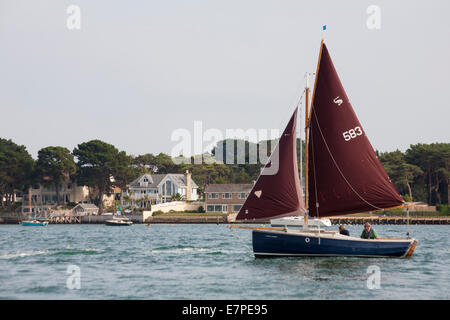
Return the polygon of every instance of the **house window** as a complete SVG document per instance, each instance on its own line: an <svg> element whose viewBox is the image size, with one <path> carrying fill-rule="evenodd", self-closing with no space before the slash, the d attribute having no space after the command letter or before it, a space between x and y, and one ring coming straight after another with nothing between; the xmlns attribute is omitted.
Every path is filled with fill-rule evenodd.
<svg viewBox="0 0 450 320"><path fill-rule="evenodd" d="M172 195L172 183L169 179L166 183L166 195Z"/></svg>
<svg viewBox="0 0 450 320"><path fill-rule="evenodd" d="M222 213L223 212L227 212L228 210L228 205L207 205L207 212L218 212Z"/></svg>
<svg viewBox="0 0 450 320"><path fill-rule="evenodd" d="M223 199L231 199L231 193L223 193L222 196Z"/></svg>
<svg viewBox="0 0 450 320"><path fill-rule="evenodd" d="M218 197L218 193L209 193L208 196L209 199L217 199Z"/></svg>
<svg viewBox="0 0 450 320"><path fill-rule="evenodd" d="M246 199L247 197L247 193L239 193L239 199Z"/></svg>
<svg viewBox="0 0 450 320"><path fill-rule="evenodd" d="M233 212L239 212L242 207L242 205L233 205Z"/></svg>

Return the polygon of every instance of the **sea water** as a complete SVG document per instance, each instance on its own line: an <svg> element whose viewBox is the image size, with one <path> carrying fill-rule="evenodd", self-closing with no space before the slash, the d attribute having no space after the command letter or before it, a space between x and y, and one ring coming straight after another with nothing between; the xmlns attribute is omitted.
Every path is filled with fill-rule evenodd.
<svg viewBox="0 0 450 320"><path fill-rule="evenodd" d="M251 230L241 229L230 229L224 224L155 224L150 226L137 224L126 227L116 227L101 225L49 225L45 227L28 227L17 225L0 225L0 299L193 299L197 300L216 299L375 299L450 299L450 256L449 237L450 225L410 225L410 235L418 240L418 245L412 258L353 258L349 257L255 258L252 251ZM373 225L379 236L404 236L407 230L405 225ZM351 234L358 236L362 230L362 225L347 226Z"/></svg>

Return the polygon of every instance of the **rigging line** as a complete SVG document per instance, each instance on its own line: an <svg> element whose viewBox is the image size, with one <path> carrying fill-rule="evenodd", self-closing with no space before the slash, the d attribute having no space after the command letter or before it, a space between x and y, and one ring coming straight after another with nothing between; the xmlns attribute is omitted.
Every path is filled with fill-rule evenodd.
<svg viewBox="0 0 450 320"><path fill-rule="evenodd" d="M306 92L306 89L304 89L300 98L298 102L297 103L296 108L298 108L300 113L299 114L300 118L301 117L301 113L302 109L301 110L302 100ZM301 135L302 131L301 126L298 126L299 133L298 137L300 138L301 141Z"/></svg>
<svg viewBox="0 0 450 320"><path fill-rule="evenodd" d="M302 105L302 101L304 97L305 91L304 89L302 93L302 94L297 102L296 107L295 105L294 111L297 107L298 108L300 109L300 105ZM281 120L281 124L280 122L278 128L280 128L284 125L283 124L287 123L286 120ZM291 114L288 119L289 122L291 116ZM281 136L280 137L281 139Z"/></svg>
<svg viewBox="0 0 450 320"><path fill-rule="evenodd" d="M278 145L278 142L281 138L281 134L279 138L271 139L271 137L268 137L268 141L270 141L271 145L270 154L271 156L272 152L275 148L274 148L272 148L272 142L273 140L277 140L277 142L274 146ZM284 119L279 122L278 128L282 128L284 124L286 124L290 119L292 115L292 113L287 120L287 121ZM304 90L294 109L294 110L297 108L302 109L298 107L300 106L298 105L302 104L302 100L304 96L305 90ZM297 128L296 130L296 135L297 133ZM297 125L296 128L298 127ZM301 130L300 131L301 133ZM282 135L282 132L281 133Z"/></svg>
<svg viewBox="0 0 450 320"><path fill-rule="evenodd" d="M281 134L280 137L276 139L272 139L268 138L268 142L269 140L271 144L270 154L269 159L272 154L272 151L275 150L276 146L277 146L280 139L281 139ZM297 106L293 109L298 108L300 112L301 108L302 107L299 107L302 103L303 98L306 91L307 90L303 90L303 92L296 105ZM287 123L292 115L291 114L286 122L286 120L282 120L282 122L278 125L278 129L279 128L283 127L283 124ZM275 143L275 148L272 148L272 142L273 140L277 140L276 145ZM297 133L297 129L298 127L300 132L299 137L301 137L301 130L300 126L296 126L296 135ZM268 160L266 164L269 162ZM282 132L281 133L282 135Z"/></svg>
<svg viewBox="0 0 450 320"><path fill-rule="evenodd" d="M317 185L316 174L315 170L314 151L314 143L312 131L310 131L310 137L312 153L312 160L314 180L315 196L315 202L316 214L318 218L319 216L318 204Z"/></svg>
<svg viewBox="0 0 450 320"><path fill-rule="evenodd" d="M306 91L307 90L303 90L302 94L297 104L297 108L301 103L303 98Z"/></svg>
<svg viewBox="0 0 450 320"><path fill-rule="evenodd" d="M317 183L315 170L314 151L314 143L312 131L310 131L310 136L312 151L312 160L313 168L314 182L315 194L316 204L315 202L316 212L317 218L319 218L319 206L317 188ZM318 227L318 243L320 246L320 224Z"/></svg>
<svg viewBox="0 0 450 320"><path fill-rule="evenodd" d="M365 199L357 192L346 178L338 165L331 152L325 139L319 124L318 122L317 115L314 108L312 108L313 114L314 112L316 122L320 133L329 154L339 172L347 184L358 197L364 202L374 208L378 210L385 210L382 208L380 208L372 204Z"/></svg>

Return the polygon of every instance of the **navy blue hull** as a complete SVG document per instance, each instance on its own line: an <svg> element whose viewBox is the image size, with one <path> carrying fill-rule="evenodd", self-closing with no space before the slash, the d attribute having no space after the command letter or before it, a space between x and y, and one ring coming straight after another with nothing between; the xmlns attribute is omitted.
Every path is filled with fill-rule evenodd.
<svg viewBox="0 0 450 320"><path fill-rule="evenodd" d="M266 256L338 256L395 257L401 257L405 255L409 248L413 240L395 241L370 240L366 241L362 241L347 239L332 239L321 237L319 242L319 238L315 236L307 236L285 233L277 233L257 230L253 230L252 236L253 238L253 250L256 257Z"/></svg>

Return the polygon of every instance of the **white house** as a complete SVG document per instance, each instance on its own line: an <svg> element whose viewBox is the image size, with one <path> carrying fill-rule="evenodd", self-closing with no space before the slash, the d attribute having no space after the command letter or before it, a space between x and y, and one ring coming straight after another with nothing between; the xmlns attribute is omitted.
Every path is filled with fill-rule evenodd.
<svg viewBox="0 0 450 320"><path fill-rule="evenodd" d="M135 203L139 207L148 207L149 204L154 203L158 204L170 201L175 195L180 194L180 200L194 201L198 200L198 196L197 191L198 187L195 182L191 179L191 174L187 170L185 174L146 174L142 175L130 183L127 194ZM122 202L124 199L125 192L122 195ZM126 205L123 201L121 205Z"/></svg>
<svg viewBox="0 0 450 320"><path fill-rule="evenodd" d="M72 209L72 213L76 214L77 215L86 215L93 214L97 215L99 210L99 209L96 205L88 203L81 203L77 205Z"/></svg>

